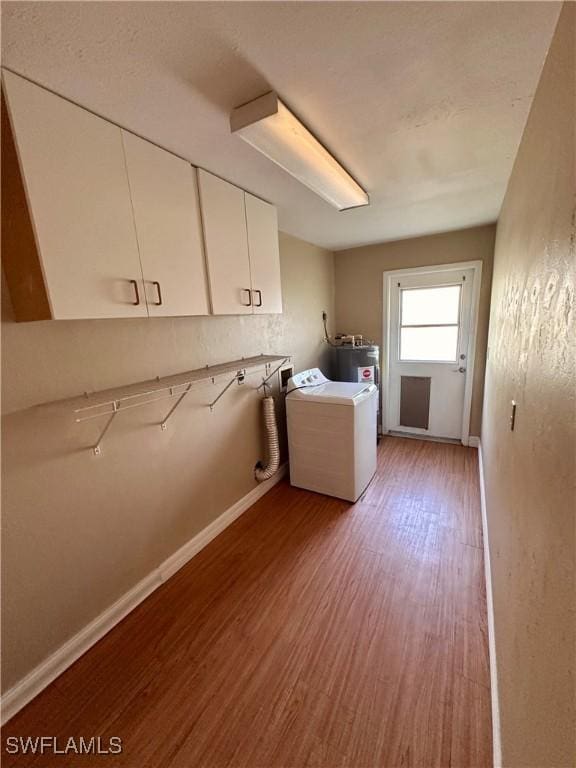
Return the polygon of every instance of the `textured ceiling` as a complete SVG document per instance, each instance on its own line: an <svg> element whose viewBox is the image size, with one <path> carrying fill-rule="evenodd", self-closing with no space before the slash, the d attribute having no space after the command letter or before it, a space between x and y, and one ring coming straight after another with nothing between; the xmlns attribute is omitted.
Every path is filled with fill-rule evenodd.
<svg viewBox="0 0 576 768"><path fill-rule="evenodd" d="M307 240L334 249L476 225L496 219L560 7L556 2L82 2L3 2L2 7L2 64L278 205L281 229ZM264 93L273 88L372 196L370 207L339 213L229 131L230 109Z"/></svg>

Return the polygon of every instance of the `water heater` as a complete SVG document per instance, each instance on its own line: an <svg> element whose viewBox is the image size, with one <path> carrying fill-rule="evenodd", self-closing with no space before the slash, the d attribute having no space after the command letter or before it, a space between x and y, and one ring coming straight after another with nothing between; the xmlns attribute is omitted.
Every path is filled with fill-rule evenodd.
<svg viewBox="0 0 576 768"><path fill-rule="evenodd" d="M355 382L365 381L369 383L373 383L380 389L379 346L370 344L361 345L344 344L333 347L334 357L334 380L338 381ZM378 432L381 433L381 409L378 405ZM379 390L378 402L380 403L380 394Z"/></svg>
<svg viewBox="0 0 576 768"><path fill-rule="evenodd" d="M364 381L380 385L379 349L378 345L368 345L356 346L344 344L333 348L334 354L334 377L336 381L359 382Z"/></svg>

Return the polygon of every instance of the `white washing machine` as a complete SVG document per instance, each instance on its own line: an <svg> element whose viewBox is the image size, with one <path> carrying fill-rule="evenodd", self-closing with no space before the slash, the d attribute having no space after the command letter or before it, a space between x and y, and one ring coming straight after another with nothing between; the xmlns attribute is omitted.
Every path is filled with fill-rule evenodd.
<svg viewBox="0 0 576 768"><path fill-rule="evenodd" d="M329 381L318 368L295 374L288 382L286 402L290 469L290 480L292 485L347 500L356 501L368 485L376 470L378 390L374 384L339 382Z"/></svg>

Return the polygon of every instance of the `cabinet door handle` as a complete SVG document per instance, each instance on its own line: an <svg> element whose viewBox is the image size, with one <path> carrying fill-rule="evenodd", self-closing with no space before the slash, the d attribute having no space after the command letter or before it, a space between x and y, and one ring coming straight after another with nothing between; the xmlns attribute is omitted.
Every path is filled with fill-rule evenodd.
<svg viewBox="0 0 576 768"><path fill-rule="evenodd" d="M135 294L135 300L131 303L136 306L140 304L140 299L138 285L138 281L133 279L129 281L134 288Z"/></svg>
<svg viewBox="0 0 576 768"><path fill-rule="evenodd" d="M253 305L256 307L261 307L262 305L262 294L261 290L255 288L253 292L258 294L258 303Z"/></svg>
<svg viewBox="0 0 576 768"><path fill-rule="evenodd" d="M248 295L248 303L242 302L243 307L244 306L252 306L252 297L251 290L247 288L243 289L241 289L241 292L246 292Z"/></svg>
<svg viewBox="0 0 576 768"><path fill-rule="evenodd" d="M156 287L158 299L155 303L155 305L159 306L163 303L160 283L154 280L152 284Z"/></svg>

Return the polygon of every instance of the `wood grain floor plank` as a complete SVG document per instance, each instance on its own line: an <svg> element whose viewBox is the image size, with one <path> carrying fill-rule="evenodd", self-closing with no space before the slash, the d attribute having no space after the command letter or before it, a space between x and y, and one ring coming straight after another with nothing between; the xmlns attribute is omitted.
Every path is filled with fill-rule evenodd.
<svg viewBox="0 0 576 768"><path fill-rule="evenodd" d="M7 735L121 736L125 750L118 756L3 756L3 765L13 768L65 768L78 765L126 768L324 768L487 768L491 765L490 700L480 514L476 451L459 446L388 437L380 443L376 476L356 505L279 484L143 603L3 729L3 744Z"/></svg>

